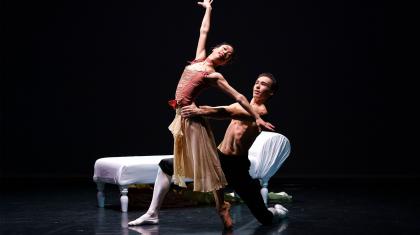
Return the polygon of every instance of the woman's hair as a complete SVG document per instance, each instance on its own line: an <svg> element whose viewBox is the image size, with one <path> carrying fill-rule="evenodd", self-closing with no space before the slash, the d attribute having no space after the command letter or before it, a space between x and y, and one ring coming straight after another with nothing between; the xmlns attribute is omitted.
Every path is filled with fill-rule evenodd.
<svg viewBox="0 0 420 235"><path fill-rule="evenodd" d="M278 89L278 83L276 79L273 74L269 73L265 73L267 72L263 73L262 73L258 75L258 79L260 77L267 77L271 79L272 80L272 84L271 84L270 88L273 92L274 94Z"/></svg>
<svg viewBox="0 0 420 235"><path fill-rule="evenodd" d="M231 44L226 42L222 42L218 44L211 48L214 49L220 47L220 46L227 45L233 48L235 47Z"/></svg>

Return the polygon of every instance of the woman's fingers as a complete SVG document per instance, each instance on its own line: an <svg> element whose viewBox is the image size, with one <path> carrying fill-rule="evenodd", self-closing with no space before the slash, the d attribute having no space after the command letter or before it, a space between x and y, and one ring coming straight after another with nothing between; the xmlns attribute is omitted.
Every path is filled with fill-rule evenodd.
<svg viewBox="0 0 420 235"><path fill-rule="evenodd" d="M263 122L265 121L258 123L258 127L260 132L263 130L261 129L265 129L271 131L275 131L275 126L268 122Z"/></svg>
<svg viewBox="0 0 420 235"><path fill-rule="evenodd" d="M265 127L267 129L271 131L275 131L275 126L270 123L266 122Z"/></svg>
<svg viewBox="0 0 420 235"><path fill-rule="evenodd" d="M208 1L206 1L198 2L196 3L204 7L210 7L212 2L214 1L212 0Z"/></svg>

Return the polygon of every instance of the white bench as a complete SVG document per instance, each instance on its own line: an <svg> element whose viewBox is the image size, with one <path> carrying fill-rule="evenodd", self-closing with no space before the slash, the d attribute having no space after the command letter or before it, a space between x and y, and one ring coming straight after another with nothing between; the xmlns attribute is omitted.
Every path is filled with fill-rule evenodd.
<svg viewBox="0 0 420 235"><path fill-rule="evenodd" d="M149 156L138 156L112 157L100 158L95 163L93 180L97 185L97 198L99 207L104 207L105 200L104 187L106 183L118 185L120 189L121 195L120 199L122 212L127 212L128 206L128 186L134 184L151 184L155 182L158 168L158 164L162 159L169 158L173 158L173 155L153 155ZM268 190L268 181L277 171L289 155L290 151L290 144L287 138L280 134L272 132L261 132L254 142L249 151L249 159L251 163L249 173L255 179L260 179L262 187L261 192L265 203L267 204Z"/></svg>

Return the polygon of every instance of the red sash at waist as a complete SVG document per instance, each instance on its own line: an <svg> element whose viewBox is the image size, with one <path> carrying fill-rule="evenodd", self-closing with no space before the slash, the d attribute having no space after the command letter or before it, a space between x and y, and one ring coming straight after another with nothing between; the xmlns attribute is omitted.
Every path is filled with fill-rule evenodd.
<svg viewBox="0 0 420 235"><path fill-rule="evenodd" d="M169 100L168 102L169 106L173 108L175 111L178 106L177 102L174 98L173 100Z"/></svg>

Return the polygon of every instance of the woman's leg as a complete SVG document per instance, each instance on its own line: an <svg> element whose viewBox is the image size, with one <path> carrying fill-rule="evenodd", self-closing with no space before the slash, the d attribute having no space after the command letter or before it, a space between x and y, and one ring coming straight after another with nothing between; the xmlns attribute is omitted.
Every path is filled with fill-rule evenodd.
<svg viewBox="0 0 420 235"><path fill-rule="evenodd" d="M159 211L165 197L170 188L171 180L171 176L165 174L159 167L153 191L153 195L151 203L147 212L135 220L128 223L131 226L147 224L156 224L159 222L158 217Z"/></svg>
<svg viewBox="0 0 420 235"><path fill-rule="evenodd" d="M230 214L230 207L231 207L229 203L224 201L224 189L214 190L213 193L214 197L217 211L223 223L225 229L232 229L233 227L233 223Z"/></svg>

